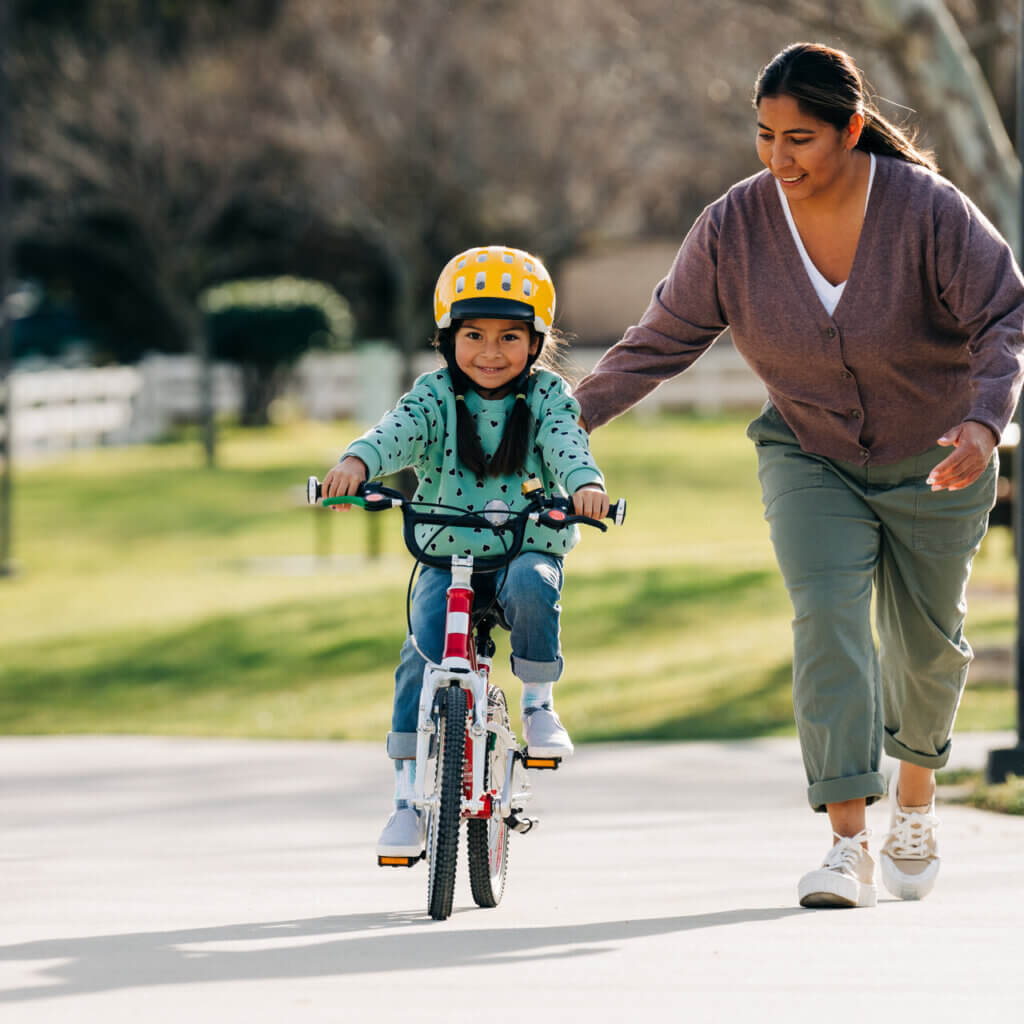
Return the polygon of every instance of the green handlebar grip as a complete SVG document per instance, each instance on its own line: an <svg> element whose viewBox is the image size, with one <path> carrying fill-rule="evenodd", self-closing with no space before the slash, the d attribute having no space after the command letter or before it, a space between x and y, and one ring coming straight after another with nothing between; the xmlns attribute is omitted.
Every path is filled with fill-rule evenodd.
<svg viewBox="0 0 1024 1024"><path fill-rule="evenodd" d="M322 505L325 507L336 505L351 504L366 508L366 499L356 496L341 496L339 497L322 499Z"/></svg>

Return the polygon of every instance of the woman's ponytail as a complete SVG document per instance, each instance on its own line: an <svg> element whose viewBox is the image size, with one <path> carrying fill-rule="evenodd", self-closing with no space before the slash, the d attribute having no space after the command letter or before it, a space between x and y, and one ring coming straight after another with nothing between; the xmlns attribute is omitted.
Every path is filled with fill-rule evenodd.
<svg viewBox="0 0 1024 1024"><path fill-rule="evenodd" d="M857 148L878 155L889 156L936 171L938 167L932 151L918 147L916 143L917 131L901 128L888 121L882 116L872 101L866 101L864 114L865 122Z"/></svg>

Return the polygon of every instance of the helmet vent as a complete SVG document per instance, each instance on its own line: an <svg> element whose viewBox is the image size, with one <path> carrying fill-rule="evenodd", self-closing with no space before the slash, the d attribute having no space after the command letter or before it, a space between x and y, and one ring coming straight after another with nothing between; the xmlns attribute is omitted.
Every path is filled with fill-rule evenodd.
<svg viewBox="0 0 1024 1024"><path fill-rule="evenodd" d="M477 258L477 262L481 263L487 261L488 257L488 253L485 251L478 254Z"/></svg>
<svg viewBox="0 0 1024 1024"><path fill-rule="evenodd" d="M456 269L463 269L468 261L464 258L458 261L456 265Z"/></svg>
<svg viewBox="0 0 1024 1024"><path fill-rule="evenodd" d="M524 279L523 284L523 294L526 296L530 296L532 293L532 283L528 279Z"/></svg>
<svg viewBox="0 0 1024 1024"><path fill-rule="evenodd" d="M503 261L508 264L512 264L514 261L514 256L510 253L505 253L503 256Z"/></svg>
<svg viewBox="0 0 1024 1024"><path fill-rule="evenodd" d="M455 286L456 294L461 294L465 289L465 276L460 276L456 279Z"/></svg>
<svg viewBox="0 0 1024 1024"><path fill-rule="evenodd" d="M524 265L527 272L533 273L535 269L533 263L529 261L525 261Z"/></svg>
<svg viewBox="0 0 1024 1024"><path fill-rule="evenodd" d="M501 287L503 291L511 291L511 274L507 273L503 273L501 279Z"/></svg>
<svg viewBox="0 0 1024 1024"><path fill-rule="evenodd" d="M482 271L477 273L476 280L476 290L483 290L486 285L486 272Z"/></svg>

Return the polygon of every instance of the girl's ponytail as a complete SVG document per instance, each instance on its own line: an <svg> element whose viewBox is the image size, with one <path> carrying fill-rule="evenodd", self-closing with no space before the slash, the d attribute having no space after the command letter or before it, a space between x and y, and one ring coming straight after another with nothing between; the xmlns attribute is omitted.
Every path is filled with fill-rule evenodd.
<svg viewBox="0 0 1024 1024"><path fill-rule="evenodd" d="M468 378L456 365L454 359L447 360L456 401L456 442L458 457L465 466L477 477L482 479L490 473L488 461L482 447L476 427L464 399L465 394L471 384Z"/></svg>

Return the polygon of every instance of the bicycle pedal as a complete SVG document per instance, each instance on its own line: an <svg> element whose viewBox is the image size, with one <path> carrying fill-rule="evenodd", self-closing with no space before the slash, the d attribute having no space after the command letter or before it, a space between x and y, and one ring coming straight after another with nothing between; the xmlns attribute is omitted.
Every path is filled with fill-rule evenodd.
<svg viewBox="0 0 1024 1024"><path fill-rule="evenodd" d="M412 867L422 859L426 855L422 853L416 856L388 856L378 855L378 866L385 867Z"/></svg>
<svg viewBox="0 0 1024 1024"><path fill-rule="evenodd" d="M524 766L529 769L548 770L557 770L561 761L561 757L543 757L531 756L527 751L522 757Z"/></svg>

